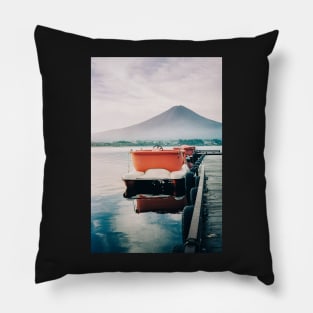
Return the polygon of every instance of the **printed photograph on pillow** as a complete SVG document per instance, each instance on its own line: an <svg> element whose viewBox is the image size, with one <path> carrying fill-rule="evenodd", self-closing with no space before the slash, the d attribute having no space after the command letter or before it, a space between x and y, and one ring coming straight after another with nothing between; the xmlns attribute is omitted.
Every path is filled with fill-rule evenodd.
<svg viewBox="0 0 313 313"><path fill-rule="evenodd" d="M90 207L91 253L95 254L110 253L184 253L190 245L199 253L219 253L223 250L222 229L223 204L222 198L222 57L91 57L91 203Z"/></svg>

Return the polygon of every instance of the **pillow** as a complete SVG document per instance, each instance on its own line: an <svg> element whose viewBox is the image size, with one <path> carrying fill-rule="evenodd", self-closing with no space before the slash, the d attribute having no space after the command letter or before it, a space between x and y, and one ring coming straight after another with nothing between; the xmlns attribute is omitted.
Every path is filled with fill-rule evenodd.
<svg viewBox="0 0 313 313"><path fill-rule="evenodd" d="M139 41L89 38L67 33L37 25L35 32L35 38L42 81L43 103L43 127L46 156L39 247L36 263L35 282L39 283L59 278L67 274L113 271L135 271L150 272L231 271L235 273L256 276L265 284L272 284L274 280L269 242L269 235L266 208L264 168L265 104L269 65L267 56L272 52L279 31L273 31L256 37L205 41L175 40L145 40ZM144 175L149 170L159 175ZM127 173L142 172L139 176ZM174 174L182 170L182 175Z"/></svg>

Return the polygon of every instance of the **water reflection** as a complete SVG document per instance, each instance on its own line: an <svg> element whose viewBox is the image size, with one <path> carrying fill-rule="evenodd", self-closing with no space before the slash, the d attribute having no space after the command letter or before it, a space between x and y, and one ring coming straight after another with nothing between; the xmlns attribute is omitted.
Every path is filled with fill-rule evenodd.
<svg viewBox="0 0 313 313"><path fill-rule="evenodd" d="M135 210L136 213L152 212L159 213L178 213L182 211L184 207L187 203L186 197L185 196L178 199L172 196L168 197L141 197L135 200L136 205Z"/></svg>
<svg viewBox="0 0 313 313"><path fill-rule="evenodd" d="M105 197L99 199L94 203L95 209L91 216L92 253L171 253L174 246L181 243L181 214L173 214L169 213L161 214L157 214L154 212L147 212L144 214L135 214L135 200L127 200L119 195Z"/></svg>
<svg viewBox="0 0 313 313"><path fill-rule="evenodd" d="M167 213L157 214L152 210L148 210L145 204L140 204L141 212L145 211L145 214L136 214L136 209L138 209L138 204L133 200L128 200L122 197L125 187L121 179L122 175L129 171L131 166L129 156L129 148L96 147L91 149L91 253L171 253L174 247L182 243L181 226L181 214L178 209L174 212L178 214Z"/></svg>
<svg viewBox="0 0 313 313"><path fill-rule="evenodd" d="M132 170L132 166L129 153L130 147L91 147L91 253L172 253L174 247L182 244L181 221L181 211L184 206L185 199L176 200L171 198L165 199L144 199L128 200L123 197L125 186L121 178L126 173Z"/></svg>

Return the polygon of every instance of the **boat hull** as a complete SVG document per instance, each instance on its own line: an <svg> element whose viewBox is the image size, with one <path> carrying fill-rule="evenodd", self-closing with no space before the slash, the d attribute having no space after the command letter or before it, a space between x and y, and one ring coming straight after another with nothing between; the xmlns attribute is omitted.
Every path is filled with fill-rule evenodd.
<svg viewBox="0 0 313 313"><path fill-rule="evenodd" d="M143 195L153 195L151 196L160 195L165 195L179 197L184 196L186 191L185 182L185 178L179 179L123 179L126 186L126 190L123 195L126 198L133 198L133 199L141 197Z"/></svg>

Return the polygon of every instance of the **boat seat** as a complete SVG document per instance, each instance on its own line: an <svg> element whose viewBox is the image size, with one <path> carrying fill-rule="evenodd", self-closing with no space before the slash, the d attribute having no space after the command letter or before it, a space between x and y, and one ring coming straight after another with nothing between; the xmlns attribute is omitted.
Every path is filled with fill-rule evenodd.
<svg viewBox="0 0 313 313"><path fill-rule="evenodd" d="M122 176L123 181L124 180L134 180L139 179L148 180L169 179L180 179L184 178L189 169L186 165L183 165L181 169L182 170L171 172L165 169L160 168L158 169L149 169L145 172L137 171L133 171Z"/></svg>
<svg viewBox="0 0 313 313"><path fill-rule="evenodd" d="M184 165L181 170L177 171L175 171L171 172L171 179L179 179L184 178L186 174L189 170L187 166Z"/></svg>
<svg viewBox="0 0 313 313"><path fill-rule="evenodd" d="M143 172L137 171L134 171L130 172L122 176L122 179L126 180L130 180L142 177L145 173Z"/></svg>
<svg viewBox="0 0 313 313"><path fill-rule="evenodd" d="M143 176L139 178L150 179L170 179L170 171L169 171L165 169L148 169Z"/></svg>

